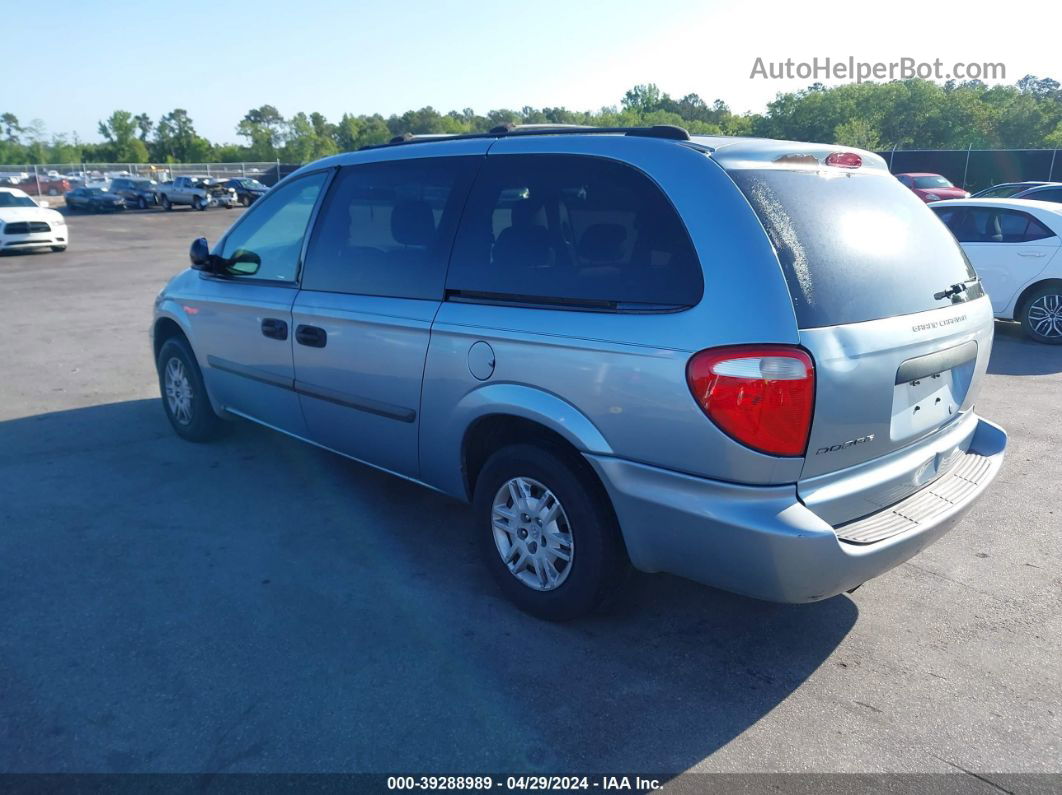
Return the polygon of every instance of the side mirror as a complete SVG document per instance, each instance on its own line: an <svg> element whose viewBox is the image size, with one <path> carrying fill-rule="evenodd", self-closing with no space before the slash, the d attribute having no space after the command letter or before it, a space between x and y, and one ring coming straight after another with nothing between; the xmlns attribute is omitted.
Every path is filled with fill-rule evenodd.
<svg viewBox="0 0 1062 795"><path fill-rule="evenodd" d="M50 202L47 200L40 200L37 202L39 206L43 208L47 208L50 207Z"/></svg>
<svg viewBox="0 0 1062 795"><path fill-rule="evenodd" d="M211 265L211 256L207 240L203 237L199 237L194 240L190 246L189 255L192 268L199 270L209 270Z"/></svg>

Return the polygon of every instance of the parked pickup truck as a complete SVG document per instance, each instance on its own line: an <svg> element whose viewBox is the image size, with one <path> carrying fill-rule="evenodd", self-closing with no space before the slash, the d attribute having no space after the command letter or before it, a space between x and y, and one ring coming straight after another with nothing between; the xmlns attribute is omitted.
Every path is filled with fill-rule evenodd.
<svg viewBox="0 0 1062 795"><path fill-rule="evenodd" d="M237 195L235 191L225 186L222 181L206 176L178 176L171 182L164 182L157 187L158 201L165 210L172 210L175 205L188 205L197 210L204 210L208 207L221 206L229 209L237 205Z"/></svg>

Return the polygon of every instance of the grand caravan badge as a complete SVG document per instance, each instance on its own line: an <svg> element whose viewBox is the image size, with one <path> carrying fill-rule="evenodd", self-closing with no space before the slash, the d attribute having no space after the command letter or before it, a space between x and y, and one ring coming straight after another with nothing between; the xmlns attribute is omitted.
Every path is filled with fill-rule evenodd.
<svg viewBox="0 0 1062 795"><path fill-rule="evenodd" d="M875 434L869 434L831 446L818 448L815 453L816 455L835 452L843 449L847 449L854 446L871 442L875 439Z"/></svg>

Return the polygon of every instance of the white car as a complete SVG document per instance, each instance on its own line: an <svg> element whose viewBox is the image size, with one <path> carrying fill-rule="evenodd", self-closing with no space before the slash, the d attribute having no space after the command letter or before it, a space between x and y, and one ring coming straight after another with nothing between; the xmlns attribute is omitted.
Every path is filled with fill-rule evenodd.
<svg viewBox="0 0 1062 795"><path fill-rule="evenodd" d="M974 267L991 301L995 317L1020 321L1029 338L1043 343L1062 344L1062 204L1019 199L965 199L934 202L930 207L952 231Z"/></svg>
<svg viewBox="0 0 1062 795"><path fill-rule="evenodd" d="M59 212L47 208L47 203L39 204L22 190L11 188L0 188L0 252L49 248L56 252L65 251L69 242L69 235L65 219Z"/></svg>

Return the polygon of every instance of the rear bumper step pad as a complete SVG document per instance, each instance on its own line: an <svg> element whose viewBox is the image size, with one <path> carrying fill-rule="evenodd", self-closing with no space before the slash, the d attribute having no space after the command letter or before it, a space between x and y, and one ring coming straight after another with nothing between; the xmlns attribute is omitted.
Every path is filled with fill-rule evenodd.
<svg viewBox="0 0 1062 795"><path fill-rule="evenodd" d="M975 453L967 453L953 469L926 487L905 499L876 514L836 527L836 533L840 540L855 544L871 544L917 528L923 524L931 522L944 513L966 502L989 474L991 467L990 458Z"/></svg>

